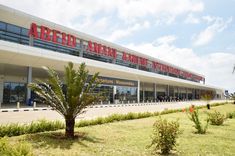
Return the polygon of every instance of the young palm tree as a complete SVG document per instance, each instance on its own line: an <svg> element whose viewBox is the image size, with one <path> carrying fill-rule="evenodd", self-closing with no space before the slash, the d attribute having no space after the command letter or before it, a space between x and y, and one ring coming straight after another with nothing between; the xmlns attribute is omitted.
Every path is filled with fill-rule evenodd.
<svg viewBox="0 0 235 156"><path fill-rule="evenodd" d="M73 138L74 134L75 118L80 114L84 113L87 106L91 105L95 102L99 101L102 97L98 94L94 94L94 90L99 84L97 77L98 77L99 73L95 73L92 77L89 76L89 72L86 68L85 63L82 63L77 71L73 69L73 63L69 62L65 68L65 72L64 81L61 80L58 75L53 69L47 68L47 71L49 75L47 82L42 81L38 79L38 83L32 83L28 86L42 99L44 103L52 107L53 108L64 117L66 125L65 134L66 138Z"/></svg>

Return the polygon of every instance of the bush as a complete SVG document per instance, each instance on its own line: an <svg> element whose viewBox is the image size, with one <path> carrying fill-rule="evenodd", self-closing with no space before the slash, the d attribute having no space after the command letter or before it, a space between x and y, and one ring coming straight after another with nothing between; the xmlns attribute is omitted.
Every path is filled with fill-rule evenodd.
<svg viewBox="0 0 235 156"><path fill-rule="evenodd" d="M24 134L28 134L40 132L49 131L54 131L59 129L63 129L64 128L64 124L60 121L52 121L42 120L38 120L38 121L30 123L31 124L23 124L13 123L5 125L1 125L0 128L0 137L9 136L16 136Z"/></svg>
<svg viewBox="0 0 235 156"><path fill-rule="evenodd" d="M197 108L195 109L194 107L190 107L189 112L187 112L189 118L194 124L194 126L196 129L197 130L196 133L201 134L205 134L207 130L208 126L209 120L207 120L205 125L202 124L199 117L199 112Z"/></svg>
<svg viewBox="0 0 235 156"><path fill-rule="evenodd" d="M48 131L54 131L59 129L63 129L65 127L63 123L60 121L49 121L42 119L44 120L39 120L35 122L33 122L25 127L26 131L26 133L34 133Z"/></svg>
<svg viewBox="0 0 235 156"><path fill-rule="evenodd" d="M173 148L176 144L176 139L179 133L179 122L177 121L172 121L168 122L165 118L164 120L160 118L154 123L153 127L153 131L152 142L150 146L148 147L152 147L153 145L153 150L156 154L159 149L161 152L161 154L168 154Z"/></svg>
<svg viewBox="0 0 235 156"><path fill-rule="evenodd" d="M31 149L30 145L26 144L28 143L22 142L17 142L17 143L13 145L8 142L7 138L4 138L0 139L0 155L3 156L31 156L33 155Z"/></svg>
<svg viewBox="0 0 235 156"><path fill-rule="evenodd" d="M208 119L210 123L210 124L220 126L218 125L222 125L226 119L225 115L224 115L217 111L215 111L211 113L208 113Z"/></svg>
<svg viewBox="0 0 235 156"><path fill-rule="evenodd" d="M235 112L230 112L226 114L226 118L231 118L229 119L235 118Z"/></svg>

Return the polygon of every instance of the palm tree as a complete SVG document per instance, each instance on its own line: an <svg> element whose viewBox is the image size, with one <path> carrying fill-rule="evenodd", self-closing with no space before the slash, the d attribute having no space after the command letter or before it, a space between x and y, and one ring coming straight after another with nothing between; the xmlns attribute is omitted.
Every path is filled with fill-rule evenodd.
<svg viewBox="0 0 235 156"><path fill-rule="evenodd" d="M49 75L47 82L39 80L38 79L38 83L32 83L28 85L42 100L46 104L50 106L64 117L66 125L65 134L66 138L73 138L74 134L75 118L80 114L84 113L87 106L91 105L95 102L99 101L102 98L99 93L94 94L94 90L99 84L98 78L99 73L95 73L93 76L89 76L89 72L86 68L85 63L82 63L77 71L73 67L73 63L69 61L68 66L65 66L65 70L64 81L61 80L58 75L54 70L47 67L47 71Z"/></svg>

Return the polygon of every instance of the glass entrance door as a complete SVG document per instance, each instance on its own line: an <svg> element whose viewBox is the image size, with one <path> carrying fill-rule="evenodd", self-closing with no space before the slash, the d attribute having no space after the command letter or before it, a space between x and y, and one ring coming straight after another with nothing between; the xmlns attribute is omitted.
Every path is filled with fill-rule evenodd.
<svg viewBox="0 0 235 156"><path fill-rule="evenodd" d="M3 100L4 104L15 103L19 102L21 103L25 103L26 93L26 84L24 83L6 82L8 83L4 83Z"/></svg>

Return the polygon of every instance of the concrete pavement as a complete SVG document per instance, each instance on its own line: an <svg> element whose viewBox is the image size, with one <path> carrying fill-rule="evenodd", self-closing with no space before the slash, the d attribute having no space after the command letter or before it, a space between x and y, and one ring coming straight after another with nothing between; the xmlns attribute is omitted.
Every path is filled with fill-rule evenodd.
<svg viewBox="0 0 235 156"><path fill-rule="evenodd" d="M154 103L138 104L116 105L104 105L100 106L96 106L92 108L87 108L86 113L83 114L77 117L77 120L84 119L90 119L98 117L102 117L110 115L116 113L125 114L129 112L151 112L162 111L166 109L176 109L188 107L193 104L197 106L202 105L206 105L206 102L202 101L185 101L183 102L170 102ZM63 120L63 118L60 114L55 111L51 110L42 110L40 111L29 111L7 112L0 112L0 124L15 123L28 123L37 120L41 119L54 120ZM215 103L219 103L226 102L225 100L215 100L210 102L211 104Z"/></svg>

